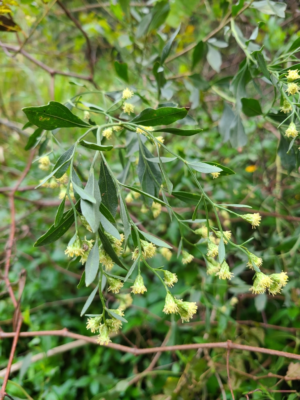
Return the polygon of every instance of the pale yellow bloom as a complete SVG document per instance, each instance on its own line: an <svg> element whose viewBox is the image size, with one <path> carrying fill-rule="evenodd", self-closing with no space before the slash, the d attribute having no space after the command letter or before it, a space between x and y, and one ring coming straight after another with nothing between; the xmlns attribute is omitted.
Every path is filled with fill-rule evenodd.
<svg viewBox="0 0 300 400"><path fill-rule="evenodd" d="M129 114L129 115L134 112L134 105L129 103L124 103L123 108L123 110L124 112Z"/></svg>
<svg viewBox="0 0 300 400"><path fill-rule="evenodd" d="M143 293L147 291L146 285L145 287L144 282L142 276L139 274L135 280L134 284L131 288L131 292L135 294L145 294Z"/></svg>
<svg viewBox="0 0 300 400"><path fill-rule="evenodd" d="M295 123L291 122L288 128L285 132L285 136L289 138L294 138L298 136L299 132L297 131Z"/></svg>
<svg viewBox="0 0 300 400"><path fill-rule="evenodd" d="M89 330L93 333L97 332L100 328L102 317L103 316L98 316L100 317L94 317L90 318L87 320L87 324L86 328Z"/></svg>
<svg viewBox="0 0 300 400"><path fill-rule="evenodd" d="M164 138L162 136L158 136L157 138L156 136L156 140L162 144L164 143ZM159 146L160 148L160 143Z"/></svg>
<svg viewBox="0 0 300 400"><path fill-rule="evenodd" d="M286 100L284 100L283 105L282 104L281 110L283 113L287 113L291 112L293 108L292 109L292 105Z"/></svg>
<svg viewBox="0 0 300 400"><path fill-rule="evenodd" d="M152 204L152 209L153 217L156 218L160 215L162 207L160 203L154 202Z"/></svg>
<svg viewBox="0 0 300 400"><path fill-rule="evenodd" d="M270 277L261 272L259 272L255 274L255 278L253 286L249 289L255 294L260 294L265 293L266 289L270 287L273 281L272 280Z"/></svg>
<svg viewBox="0 0 300 400"><path fill-rule="evenodd" d="M194 231L194 233L200 235L204 238L207 238L209 234L209 231L207 227L205 226L203 226Z"/></svg>
<svg viewBox="0 0 300 400"><path fill-rule="evenodd" d="M69 257L71 258L75 256L77 256L75 257L81 256L84 254L84 250L82 247L82 243L79 237L77 237L74 242L70 245L68 245L66 251L65 249L65 254Z"/></svg>
<svg viewBox="0 0 300 400"><path fill-rule="evenodd" d="M173 285L178 282L178 280L177 275L166 270L164 270L164 282L165 282L167 286L171 287L175 286Z"/></svg>
<svg viewBox="0 0 300 400"><path fill-rule="evenodd" d="M207 262L206 260L207 268L207 274L213 276L215 276L219 271L221 267L220 263L219 263L211 257L207 257Z"/></svg>
<svg viewBox="0 0 300 400"><path fill-rule="evenodd" d="M111 277L107 276L107 281L109 285L108 291L110 291L115 294L119 293L120 289L123 287L123 283L118 279Z"/></svg>
<svg viewBox="0 0 300 400"><path fill-rule="evenodd" d="M288 280L288 276L286 272L280 272L282 273L272 274L270 277L272 281L271 285L269 287L269 293L273 295L280 293L282 288L286 286Z"/></svg>
<svg viewBox="0 0 300 400"><path fill-rule="evenodd" d="M289 83L288 85L288 89L287 87L286 92L288 92L289 95L294 95L298 93L299 91L299 86L295 83Z"/></svg>
<svg viewBox="0 0 300 400"><path fill-rule="evenodd" d="M220 276L219 277L219 279L226 280L231 280L233 276L233 273L230 272L229 266L226 261L223 261L223 262L219 271L216 275Z"/></svg>
<svg viewBox="0 0 300 400"><path fill-rule="evenodd" d="M134 94L135 93L128 88L127 88L125 89L124 89L122 94L122 98L125 100L132 98Z"/></svg>
<svg viewBox="0 0 300 400"><path fill-rule="evenodd" d="M182 320L182 322L189 322L190 319L193 318L194 314L197 312L197 308L198 308L195 302L183 302L185 301L175 299L175 301L178 307L178 312Z"/></svg>
<svg viewBox="0 0 300 400"><path fill-rule="evenodd" d="M220 176L220 172L215 172L211 173L211 174L213 178L214 179L218 178Z"/></svg>
<svg viewBox="0 0 300 400"><path fill-rule="evenodd" d="M123 311L129 307L130 307L133 301L133 300L132 296L128 293L126 294L121 294L118 296L119 302L120 300L119 310L121 310Z"/></svg>
<svg viewBox="0 0 300 400"><path fill-rule="evenodd" d="M238 298L236 297L232 297L230 300L230 304L233 308L238 302Z"/></svg>
<svg viewBox="0 0 300 400"><path fill-rule="evenodd" d="M56 183L58 182L54 179L51 179L48 186L49 188L54 189L59 187L59 183Z"/></svg>
<svg viewBox="0 0 300 400"><path fill-rule="evenodd" d="M263 263L263 262L262 258L259 257L252 253L249 253L249 260L247 264L247 265L250 269L254 269L253 266L253 264L257 266L259 269Z"/></svg>
<svg viewBox="0 0 300 400"><path fill-rule="evenodd" d="M182 262L184 265L187 264L191 263L193 261L194 257L193 255L188 253L187 251L182 251L182 257L183 255Z"/></svg>
<svg viewBox="0 0 300 400"><path fill-rule="evenodd" d="M216 257L218 254L218 246L215 244L210 240L208 242L208 247L207 256L212 257Z"/></svg>
<svg viewBox="0 0 300 400"><path fill-rule="evenodd" d="M113 260L110 257L104 250L105 249L100 249L99 255L99 259L100 263L104 265L106 270L106 271L110 271L113 268L114 264Z"/></svg>
<svg viewBox="0 0 300 400"><path fill-rule="evenodd" d="M49 158L48 156L44 156L42 157L38 160L39 166L40 169L44 171L48 171L50 167L51 163Z"/></svg>
<svg viewBox="0 0 300 400"><path fill-rule="evenodd" d="M134 199L137 199L142 195L138 192L133 191L132 194L132 195Z"/></svg>
<svg viewBox="0 0 300 400"><path fill-rule="evenodd" d="M56 181L60 184L66 184L68 183L68 179L69 179L67 174L66 173L60 178L56 178Z"/></svg>
<svg viewBox="0 0 300 400"><path fill-rule="evenodd" d="M163 312L167 314L171 314L178 313L178 307L173 296L168 292L165 299L165 303L164 307Z"/></svg>
<svg viewBox="0 0 300 400"><path fill-rule="evenodd" d="M90 118L90 113L88 111L84 111L84 120L89 120Z"/></svg>
<svg viewBox="0 0 300 400"><path fill-rule="evenodd" d="M104 129L103 134L104 137L109 140L112 136L113 132L112 128L106 128L108 129Z"/></svg>
<svg viewBox="0 0 300 400"><path fill-rule="evenodd" d="M136 128L136 132L140 134L146 134L145 130L148 131L154 131L154 128L150 126L151 127L147 126L141 126ZM142 128L144 129L141 129Z"/></svg>
<svg viewBox="0 0 300 400"><path fill-rule="evenodd" d="M143 204L141 208L141 212L144 213L144 214L148 212L148 208Z"/></svg>
<svg viewBox="0 0 300 400"><path fill-rule="evenodd" d="M231 231L223 231L223 240L226 245L231 239L231 235L232 237ZM220 238L222 237L222 235L220 231L218 231L216 232L215 233L218 238Z"/></svg>
<svg viewBox="0 0 300 400"><path fill-rule="evenodd" d="M298 69L294 70L290 70L288 71L288 75L286 75L288 81L292 81L296 80L300 78L300 75L298 73Z"/></svg>
<svg viewBox="0 0 300 400"><path fill-rule="evenodd" d="M118 125L114 126L113 126L112 130L113 128L113 131L117 132L122 130L124 128L122 126Z"/></svg>
<svg viewBox="0 0 300 400"><path fill-rule="evenodd" d="M100 334L99 335L97 339L97 343L99 343L101 345L108 345L111 341L109 337L109 331L107 325L103 324L102 324L99 329Z"/></svg>
<svg viewBox="0 0 300 400"><path fill-rule="evenodd" d="M252 213L254 214L249 214L241 215L242 218L248 222L252 224L252 228L254 228L254 229L258 226L259 226L261 221L261 217L259 213Z"/></svg>
<svg viewBox="0 0 300 400"><path fill-rule="evenodd" d="M128 204L132 203L133 202L133 198L131 192L130 193L129 192L125 198L125 202Z"/></svg>
<svg viewBox="0 0 300 400"><path fill-rule="evenodd" d="M163 256L165 258L166 258L169 262L172 256L172 253L170 249L166 248L162 248L161 247L160 252Z"/></svg>

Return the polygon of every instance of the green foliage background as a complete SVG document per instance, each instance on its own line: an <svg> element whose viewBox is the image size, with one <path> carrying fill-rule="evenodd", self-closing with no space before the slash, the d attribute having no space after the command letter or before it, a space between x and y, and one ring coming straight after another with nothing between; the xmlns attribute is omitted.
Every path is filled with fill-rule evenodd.
<svg viewBox="0 0 300 400"><path fill-rule="evenodd" d="M167 345L227 341L297 353L299 345L299 203L298 143L287 153L289 142L277 126L283 119L279 110L282 99L277 86L266 82L268 71L279 73L297 62L297 52L274 64L273 60L286 52L299 36L298 2L255 2L239 15L248 2L240 1L235 5L228 1L159 1L146 5L141 2L113 1L104 4L75 1L61 2L78 21L91 42L91 54L82 33L56 2L24 1L11 6L13 19L20 28L18 32L1 32L0 133L1 187L13 186L28 161L28 152L25 148L31 128L21 130L27 120L20 109L54 100L63 103L80 92L95 90L108 92L121 91L128 86L141 96L136 105L137 112L148 106L155 108L159 103L174 102L183 107L190 107L189 116L180 126L189 129L200 127L204 131L188 138L164 133L165 144L182 157L223 164L237 173L213 180L211 176L202 176L205 191L218 203L247 204L262 213L262 225L255 231L243 220L222 215L224 227L231 230L237 244L254 237L247 248L264 259L264 273L287 271L290 281L279 296L251 295L249 291L254 273L246 269L247 259L232 249L228 253L228 261L235 276L229 283L207 276L203 260L183 266L175 251L169 264L160 254L152 261L153 267L165 266L179 276L175 294L199 303L199 312L192 322L184 325L162 313L165 295L155 277L145 272L144 278L148 291L144 296L135 296L132 307L126 311L127 324L113 342L142 348L160 346L168 333ZM21 370L12 374L6 391L16 399L154 399L231 399L226 368L226 353L221 350L162 353L154 370L132 385L130 380L149 366L152 356L133 356L103 347L87 344L36 362L30 362L30 357L72 341L61 337L47 336L19 339L15 361L24 361ZM17 227L10 277L17 292L20 275L25 269L27 277L21 305L24 331L65 329L88 336L85 319L79 315L91 288L77 287L83 268L78 262L68 262L64 252L72 233L48 247L34 248L33 243L52 225L58 204L58 190L40 189L16 193ZM291 360L248 352L230 351L231 381L236 398L246 400L245 393L261 389L250 395L254 399L297 399L298 381L272 377L253 379L269 373L286 376ZM129 206L131 212L149 232L178 247L181 235L176 223L170 221L166 210L155 220L149 210L147 214L140 213L141 201L136 201ZM195 192L195 185L181 163L164 165L176 191ZM4 189L1 193L1 245L4 259L10 224L10 211ZM1 329L12 331L13 306L1 281ZM247 58L263 47L268 70L265 75L261 69L241 76ZM25 41L23 50L50 69L90 77L91 59L94 69L93 78L86 80L49 73L9 46L17 48ZM111 141L121 149L109 153L108 160L115 174L122 172L122 149L126 143L125 135ZM159 70L162 51L167 41L181 24L170 52L171 58L197 43L193 50L164 63L163 71ZM239 124L229 133L230 111L242 98L255 99L260 103L242 102ZM184 219L191 219L195 205L173 198L172 205ZM69 148L81 129L61 129L57 136L65 149ZM35 186L46 174L34 163L22 186ZM80 168L86 181L91 156L87 148L80 151ZM11 344L11 339L1 340L0 366L6 368ZM94 93L85 100L101 106L111 103L102 93ZM236 17L234 25L228 24L203 44L202 40L229 17ZM185 242L184 248L200 260L206 246L192 246ZM97 313L100 304L95 301L88 312ZM185 232L186 240L195 243L195 235ZM276 393L271 390L292 390L294 393ZM200 207L197 218L202 218L206 211ZM239 300L233 307L230 300L235 295ZM136 174L133 161L131 174Z"/></svg>

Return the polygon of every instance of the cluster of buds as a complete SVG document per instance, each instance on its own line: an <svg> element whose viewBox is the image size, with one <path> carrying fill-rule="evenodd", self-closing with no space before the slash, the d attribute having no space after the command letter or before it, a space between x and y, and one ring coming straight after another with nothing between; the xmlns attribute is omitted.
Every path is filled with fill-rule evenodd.
<svg viewBox="0 0 300 400"><path fill-rule="evenodd" d="M108 290L115 294L119 293L120 289L123 287L123 283L118 279L108 276L107 277L107 281L109 285Z"/></svg>
<svg viewBox="0 0 300 400"><path fill-rule="evenodd" d="M152 204L152 209L153 217L156 218L160 215L162 207L160 203L154 202Z"/></svg>
<svg viewBox="0 0 300 400"><path fill-rule="evenodd" d="M38 162L39 164L39 169L43 170L44 171L48 171L51 165L51 164L50 160L48 156L44 156L40 158L39 158Z"/></svg>
<svg viewBox="0 0 300 400"><path fill-rule="evenodd" d="M132 287L131 288L131 292L135 294L144 294L147 290L146 285L145 287L144 282L142 277L139 273L137 277L138 278L136 278Z"/></svg>
<svg viewBox="0 0 300 400"><path fill-rule="evenodd" d="M208 230L207 226L202 226L193 232L196 233L194 234L200 235L204 238L207 238L209 235L209 228Z"/></svg>
<svg viewBox="0 0 300 400"><path fill-rule="evenodd" d="M178 282L178 279L176 274L170 272L170 271L165 270L163 271L164 275L164 281L167 286L171 287L175 286L173 285Z"/></svg>
<svg viewBox="0 0 300 400"><path fill-rule="evenodd" d="M216 276L216 274L220 271L221 265L215 259L211 257L207 257L206 261L207 269L207 274L212 276Z"/></svg>
<svg viewBox="0 0 300 400"><path fill-rule="evenodd" d="M191 253L190 255L187 251L182 251L182 263L185 265L191 263L193 261L194 257Z"/></svg>
<svg viewBox="0 0 300 400"><path fill-rule="evenodd" d="M218 254L218 247L209 237L208 243L208 247L207 256L209 257L213 257L213 258L217 256Z"/></svg>
<svg viewBox="0 0 300 400"><path fill-rule="evenodd" d="M124 294L120 294L117 296L117 300L118 298L120 304L119 305L118 309L122 311L124 311L131 306L131 305L133 301L132 296L128 293Z"/></svg>
<svg viewBox="0 0 300 400"><path fill-rule="evenodd" d="M146 135L147 133L145 131L151 132L154 131L154 128L149 126L139 126L141 127L137 127L136 130L137 133Z"/></svg>
<svg viewBox="0 0 300 400"><path fill-rule="evenodd" d="M136 200L141 196L140 193L132 191L130 191L125 198L125 202L128 204L132 203L134 200L134 199Z"/></svg>
<svg viewBox="0 0 300 400"><path fill-rule="evenodd" d="M288 83L288 87L287 87L286 91L288 94L289 95L294 95L298 93L299 91L299 85L298 87L297 83Z"/></svg>
<svg viewBox="0 0 300 400"><path fill-rule="evenodd" d="M214 179L218 178L220 176L220 172L215 172L211 173L211 174L213 178Z"/></svg>
<svg viewBox="0 0 300 400"><path fill-rule="evenodd" d="M294 138L298 136L299 132L297 131L295 123L291 122L289 125L288 129L285 132L285 136L289 138Z"/></svg>
<svg viewBox="0 0 300 400"><path fill-rule="evenodd" d="M268 288L270 294L274 295L281 292L281 289L287 284L288 278L287 274L284 272L279 273L268 276L261 272L256 272L255 277L253 285L250 289L254 294L260 294L265 293Z"/></svg>
<svg viewBox="0 0 300 400"><path fill-rule="evenodd" d="M152 258L156 253L156 246L152 243L148 242L144 240L141 240L142 256L146 259ZM132 256L132 260L136 260L138 258L139 254L139 248L137 248L133 251Z"/></svg>
<svg viewBox="0 0 300 400"><path fill-rule="evenodd" d="M172 253L170 249L166 248L160 248L160 252L164 258L168 261L170 261L170 260L172 257Z"/></svg>
<svg viewBox="0 0 300 400"><path fill-rule="evenodd" d="M182 320L182 322L189 322L189 321L194 315L197 311L197 306L195 302L185 302L181 300L177 299L174 298L170 292L168 292L165 299L165 303L164 307L163 312L167 314L179 314Z"/></svg>
<svg viewBox="0 0 300 400"><path fill-rule="evenodd" d="M219 239L223 236L223 240L226 245L231 239L231 235L232 237L231 231L224 231L221 233L220 231L216 231L215 234Z"/></svg>
<svg viewBox="0 0 300 400"><path fill-rule="evenodd" d="M95 317L89 318L87 322L87 328L93 333L100 332L97 338L97 342L101 345L107 345L111 342L109 334L117 333L122 327L122 322L118 319L113 317L106 319L102 324L103 315ZM111 310L116 314L122 316L124 315L123 311L119 308L120 309Z"/></svg>
<svg viewBox="0 0 300 400"><path fill-rule="evenodd" d="M249 258L249 260L247 264L248 267L253 270L255 265L257 267L260 268L263 262L262 258L259 257L254 254L249 252L248 254Z"/></svg>
<svg viewBox="0 0 300 400"><path fill-rule="evenodd" d="M122 245L124 240L124 235L120 233L120 239L118 239L106 232L105 233L105 234L109 240L115 253L119 256L123 253L123 249ZM113 268L114 264L113 260L111 258L102 247L100 244L99 249L99 260L102 265L104 265L106 271L111 271L112 267Z"/></svg>
<svg viewBox="0 0 300 400"><path fill-rule="evenodd" d="M254 229L258 226L259 226L261 221L261 217L259 213L252 213L254 214L249 214L241 215L241 219L242 218L248 222L251 223L253 229Z"/></svg>
<svg viewBox="0 0 300 400"><path fill-rule="evenodd" d="M219 278L219 279L226 280L231 280L233 276L233 273L230 272L230 268L227 262L225 261L223 261L220 267L220 270L215 274L220 277Z"/></svg>
<svg viewBox="0 0 300 400"><path fill-rule="evenodd" d="M79 238L80 237L76 235L75 239L73 240L69 243L65 252L66 255L71 258L76 257L81 257L80 261L82 264L86 263L89 253L93 246L93 240L87 240L85 237L83 240Z"/></svg>
<svg viewBox="0 0 300 400"><path fill-rule="evenodd" d="M293 109L291 104L285 99L283 102L281 109L282 112L287 114L288 113L292 111Z"/></svg>

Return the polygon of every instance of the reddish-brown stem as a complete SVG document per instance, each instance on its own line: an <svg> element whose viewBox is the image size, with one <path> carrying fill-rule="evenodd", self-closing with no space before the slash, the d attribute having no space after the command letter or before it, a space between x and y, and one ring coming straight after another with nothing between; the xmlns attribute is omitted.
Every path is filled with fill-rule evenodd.
<svg viewBox="0 0 300 400"><path fill-rule="evenodd" d="M14 338L12 346L6 372L0 392L0 400L3 400L6 395L5 391L8 382L10 371L12 364L18 341L21 328L22 324L22 318L20 315L19 318Z"/></svg>
<svg viewBox="0 0 300 400"><path fill-rule="evenodd" d="M180 350L178 351L219 348L228 349L228 342L218 342L214 343L189 344L157 347L140 349L126 346L114 343L109 343L106 347L116 350L136 355L149 354L160 352L175 351ZM75 339L80 339L93 344L97 344L96 338L86 336L70 332L66 328L61 330L26 332L21 332L19 336L22 337L47 336L56 336L69 337ZM270 349L233 343L231 341L230 345L230 349L233 350L250 351L279 357L283 357L291 359L300 360L300 355L292 353ZM15 336L16 332L0 332L0 338L10 338Z"/></svg>

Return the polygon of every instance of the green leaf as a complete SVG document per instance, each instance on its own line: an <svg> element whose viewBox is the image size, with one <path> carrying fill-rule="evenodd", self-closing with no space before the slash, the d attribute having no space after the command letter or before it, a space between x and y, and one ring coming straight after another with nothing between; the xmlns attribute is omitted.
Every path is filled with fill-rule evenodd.
<svg viewBox="0 0 300 400"><path fill-rule="evenodd" d="M88 257L85 267L85 282L86 286L89 286L95 279L97 275L99 268L99 253L98 236L93 247L90 251Z"/></svg>
<svg viewBox="0 0 300 400"><path fill-rule="evenodd" d="M113 149L113 146L111 145L99 145L95 143L84 141L86 140L83 140L79 142L80 145L87 148L99 151L109 151Z"/></svg>
<svg viewBox="0 0 300 400"><path fill-rule="evenodd" d="M193 193L182 191L174 191L176 192L172 192L172 195L180 200L190 204L194 204L198 202L200 200L201 196L200 194Z"/></svg>
<svg viewBox="0 0 300 400"><path fill-rule="evenodd" d="M81 188L72 180L72 184L74 189L80 197L81 199L86 200L92 203L96 204L96 199Z"/></svg>
<svg viewBox="0 0 300 400"><path fill-rule="evenodd" d="M242 110L245 115L249 117L261 115L263 114L259 101L255 99L249 98L242 98L241 100L242 106Z"/></svg>
<svg viewBox="0 0 300 400"><path fill-rule="evenodd" d="M141 186L144 191L149 194L153 196L158 196L162 181L161 173L159 168L156 164L150 163L144 158L144 154L148 158L153 158L153 156L147 148L142 144L140 144L139 160L138 165L138 175ZM151 205L152 201L148 201L148 204Z"/></svg>
<svg viewBox="0 0 300 400"><path fill-rule="evenodd" d="M181 25L179 25L179 26L171 36L170 38L164 47L162 51L161 58L161 64L163 64L168 56L170 52L172 45L176 37L180 30Z"/></svg>
<svg viewBox="0 0 300 400"><path fill-rule="evenodd" d="M34 247L37 247L49 244L54 242L64 235L74 222L74 214L72 209L70 210L69 210L64 213L60 223L56 226L53 224L45 234L43 235L35 242Z"/></svg>
<svg viewBox="0 0 300 400"><path fill-rule="evenodd" d="M106 164L103 159L101 159L100 170L99 185L101 193L102 198L102 202L111 213L114 217L116 215L118 204L118 198L115 185L113 180L107 167Z"/></svg>
<svg viewBox="0 0 300 400"><path fill-rule="evenodd" d="M85 272L84 270L81 276L80 280L77 286L78 289L82 287L84 287L85 279Z"/></svg>
<svg viewBox="0 0 300 400"><path fill-rule="evenodd" d="M54 130L58 128L71 127L89 127L90 125L83 121L72 113L67 107L57 102L52 101L44 106L23 108L22 110L26 115L29 121L38 127L47 130Z"/></svg>
<svg viewBox="0 0 300 400"><path fill-rule="evenodd" d="M103 203L104 202L101 202L100 207L100 211L106 218L107 219L113 224L117 223L116 222L115 219L109 210Z"/></svg>
<svg viewBox="0 0 300 400"><path fill-rule="evenodd" d="M239 1L236 5L232 5L232 16L236 16L239 11L243 8L244 4L244 0L239 0Z"/></svg>
<svg viewBox="0 0 300 400"><path fill-rule="evenodd" d="M41 135L43 131L43 129L41 128L37 128L30 136L28 139L26 146L25 145L25 150L28 150L32 148L36 145L37 141L37 140Z"/></svg>
<svg viewBox="0 0 300 400"><path fill-rule="evenodd" d="M222 264L225 259L226 252L225 251L225 247L223 239L223 237L221 237L220 240L218 248L218 259L220 264Z"/></svg>
<svg viewBox="0 0 300 400"><path fill-rule="evenodd" d="M80 316L83 316L88 309L94 299L94 297L95 297L99 287L99 282L88 298L85 304L84 305L82 310Z"/></svg>
<svg viewBox="0 0 300 400"><path fill-rule="evenodd" d="M151 12L151 20L149 28L149 30L156 29L160 27L165 21L169 13L170 9L170 5L168 0L162 0L158 2L157 2L153 8Z"/></svg>
<svg viewBox="0 0 300 400"><path fill-rule="evenodd" d="M265 59L262 53L263 49L263 47L261 50L257 51L255 51L252 53L255 57L258 63L260 69L263 75L271 82L271 77L269 72L267 66ZM245 97L247 96L242 96Z"/></svg>
<svg viewBox="0 0 300 400"><path fill-rule="evenodd" d="M100 213L99 209L101 200L101 195L98 183L94 175L94 170L92 169L89 176L88 181L83 191L89 196L96 200L94 204L90 202L85 199L81 198L81 210L83 215L87 221L91 228L94 233L98 230L100 223Z"/></svg>
<svg viewBox="0 0 300 400"><path fill-rule="evenodd" d="M113 249L113 248L109 240L105 234L100 224L100 227L98 231L100 239L102 243L104 249L107 254L109 255L113 262L119 266L127 271L128 269L122 262L117 255Z"/></svg>
<svg viewBox="0 0 300 400"><path fill-rule="evenodd" d="M199 41L195 48L194 49L192 57L192 69L194 69L194 68L203 58L205 54L207 49L207 45L202 41Z"/></svg>
<svg viewBox="0 0 300 400"><path fill-rule="evenodd" d="M209 64L216 72L220 72L220 70L222 63L222 59L220 51L215 48L214 46L208 45L208 52L206 57Z"/></svg>
<svg viewBox="0 0 300 400"><path fill-rule="evenodd" d="M74 153L75 146L73 145L64 153L60 156L55 165L53 168L53 171L57 171L53 175L57 178L61 178L67 170L69 167L71 158L73 157Z"/></svg>
<svg viewBox="0 0 300 400"><path fill-rule="evenodd" d="M145 35L147 32L152 19L152 15L153 14L149 13L142 18L137 27L136 34L136 38L138 39Z"/></svg>
<svg viewBox="0 0 300 400"><path fill-rule="evenodd" d="M100 212L100 221L105 231L107 232L116 238L116 239L120 240L121 238L121 237L118 231L114 225L102 214Z"/></svg>
<svg viewBox="0 0 300 400"><path fill-rule="evenodd" d="M138 257L134 262L130 268L124 280L124 284L127 281L134 271L134 270L138 264L140 257L139 255Z"/></svg>
<svg viewBox="0 0 300 400"><path fill-rule="evenodd" d="M221 135L223 138L223 142L227 142L230 138L230 128L234 122L235 120L235 115L231 108L228 104L225 103L223 113L221 118L219 122L219 131Z"/></svg>
<svg viewBox="0 0 300 400"><path fill-rule="evenodd" d="M160 163L160 160L162 163L166 163L177 160L177 157L158 157L148 158L146 157L147 160L154 163Z"/></svg>
<svg viewBox="0 0 300 400"><path fill-rule="evenodd" d="M265 308L267 303L267 296L264 292L263 294L257 295L254 300L255 305L256 309L258 312L262 312Z"/></svg>
<svg viewBox="0 0 300 400"><path fill-rule="evenodd" d="M275 15L281 18L285 18L285 11L287 6L288 5L282 2L277 2L269 0L264 0L262 1L255 1L251 4L251 8L254 8L263 13L269 15Z"/></svg>
<svg viewBox="0 0 300 400"><path fill-rule="evenodd" d="M206 164L213 165L223 170L222 171L221 173L220 171L220 176L224 176L231 175L235 174L235 172L229 168L223 165L216 162L206 162Z"/></svg>
<svg viewBox="0 0 300 400"><path fill-rule="evenodd" d="M162 205L167 206L167 204L163 201L162 200L143 191L138 188L122 184L121 184L122 186L127 188L135 192L137 192L145 196L150 198L156 202L160 203Z"/></svg>
<svg viewBox="0 0 300 400"><path fill-rule="evenodd" d="M187 114L187 110L185 108L163 107L156 109L148 108L144 110L131 121L131 123L139 124L141 125L148 126L167 125L171 124L176 121L184 118Z"/></svg>
<svg viewBox="0 0 300 400"><path fill-rule="evenodd" d="M54 226L57 227L60 223L63 217L63 215L65 204L66 196L65 196L59 206L57 210L57 212L55 218Z"/></svg>
<svg viewBox="0 0 300 400"><path fill-rule="evenodd" d="M237 115L233 123L230 128L230 141L232 145L234 148L243 147L247 142L247 138L242 121L239 115Z"/></svg>
<svg viewBox="0 0 300 400"><path fill-rule="evenodd" d="M222 172L222 169L213 165L207 164L209 163L195 162L189 162L188 165L195 170L202 173L207 173Z"/></svg>
<svg viewBox="0 0 300 400"><path fill-rule="evenodd" d="M170 133L175 135L184 136L192 136L204 130L202 129L191 129L187 130L183 129L174 128L164 127L166 128L155 129L155 132L163 132Z"/></svg>
<svg viewBox="0 0 300 400"><path fill-rule="evenodd" d="M300 48L300 37L298 37L293 43L288 50L288 53L293 52L299 48Z"/></svg>
<svg viewBox="0 0 300 400"><path fill-rule="evenodd" d="M155 237L148 233L139 231L140 236L144 237L146 239L151 242L160 247L165 247L171 249L172 249L172 247L163 241Z"/></svg>
<svg viewBox="0 0 300 400"><path fill-rule="evenodd" d="M158 61L154 63L152 71L155 78L157 84L158 94L159 95L160 95L160 91L162 87L166 84L166 80L164 74L164 69Z"/></svg>
<svg viewBox="0 0 300 400"><path fill-rule="evenodd" d="M128 75L128 67L126 63L120 63L117 61L115 61L114 64L115 70L118 76L123 80L128 83L129 82Z"/></svg>
<svg viewBox="0 0 300 400"><path fill-rule="evenodd" d="M122 196L120 194L120 211L121 217L123 224L125 237L126 241L128 239L131 232L131 226L129 221L127 212L126 207L123 200Z"/></svg>

